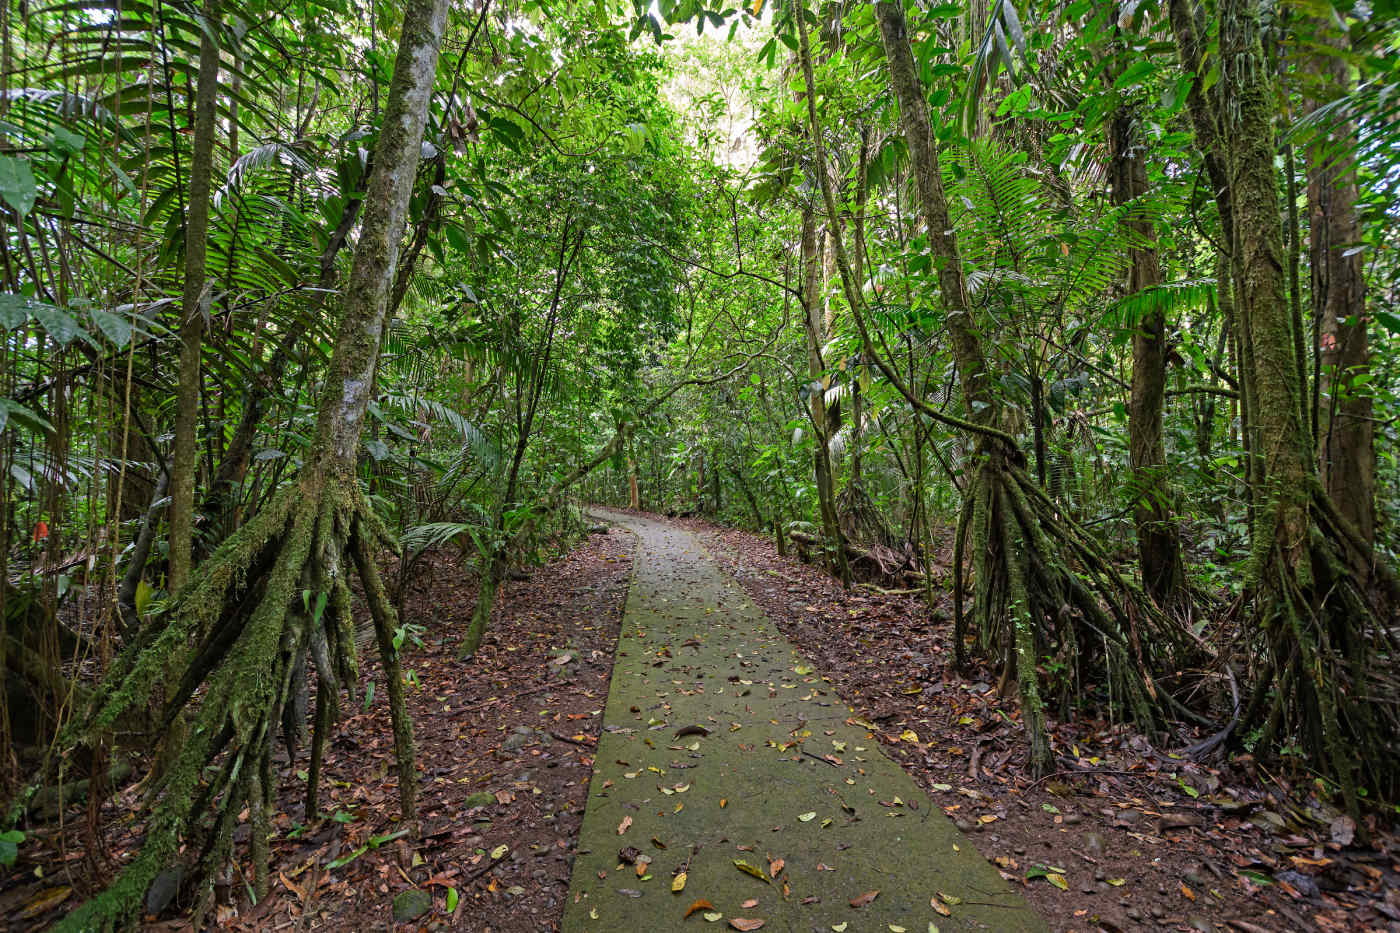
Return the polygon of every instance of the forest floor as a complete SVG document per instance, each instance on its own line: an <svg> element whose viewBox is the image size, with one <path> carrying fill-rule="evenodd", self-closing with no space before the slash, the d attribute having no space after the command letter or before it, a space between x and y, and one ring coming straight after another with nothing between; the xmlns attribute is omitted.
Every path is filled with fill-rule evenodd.
<svg viewBox="0 0 1400 933"><path fill-rule="evenodd" d="M271 896L252 908L243 894L246 878L236 873L230 904L218 907L216 928L229 931L376 930L447 929L514 933L558 928L611 672L622 602L631 573L632 535L616 530L608 535L591 535L562 559L503 589L490 629L475 659L465 663L456 659L456 644L468 624L476 598L475 577L458 551L443 548L419 561L406 595L404 619L423 628L405 649L404 664L413 681L408 697L416 728L423 835L417 842L393 837L398 818L394 755L382 677L373 643L361 645L361 680L355 706L342 701L344 715L327 750L321 809L332 817L307 827L304 818L304 747L295 767L284 767L274 828ZM97 820L111 861L95 867L85 857L82 810L67 813L65 834L52 825L32 832L13 871L0 870L0 930L44 929L135 850L145 827L130 816L137 808L134 790L127 788L112 795ZM147 930L189 931L191 921L178 902L159 920L147 917ZM404 914L424 910L414 922L393 922L396 904ZM246 840L246 822L235 837Z"/></svg>
<svg viewBox="0 0 1400 933"><path fill-rule="evenodd" d="M1400 842L1388 827L1371 824L1371 847L1345 818L1300 800L1289 783L1244 758L1214 769L1177 760L1125 727L1081 719L1054 722L1055 749L1064 770L1036 783L1022 772L1025 748L1014 698L998 697L992 671L959 672L951 664L949 606L930 614L918 597L843 589L821 570L776 554L770 539L691 520L683 522L813 668L811 678L851 707L840 728L858 728L908 775L1054 930L1400 931ZM588 538L562 559L505 588L483 647L470 664L454 657L476 596L473 576L456 551L440 550L420 564L407 593L405 619L423 627L404 655L419 746L421 839L392 838L398 812L391 737L374 651L362 650L362 684L328 751L323 809L333 817L306 827L296 771L305 768L305 749L294 766L284 762L270 898L249 908L240 871L217 921L226 930L462 930L496 933L560 929L607 697L623 602L632 573L633 535L618 529ZM14 868L0 873L0 929L43 929L130 855L142 837L131 787L113 793L94 821L103 844L88 846L83 809L69 810L62 827L33 827ZM147 929L186 930L190 923L177 904ZM410 922L394 922L395 909L423 912ZM100 849L112 859L94 865L88 854ZM366 703L367 686L378 677L381 687ZM732 857L770 864L740 849ZM688 925L714 929L697 914ZM696 880L686 890L703 899Z"/></svg>
<svg viewBox="0 0 1400 933"><path fill-rule="evenodd" d="M1400 931L1400 840L1394 824L1369 823L1373 845L1362 846L1352 821L1315 802L1302 801L1294 786L1243 756L1218 768L1180 760L1127 727L1082 717L1052 722L1054 751L1063 770L1035 782L1022 769L1028 752L1015 697L999 697L995 671L958 672L953 663L950 593L931 615L919 595L886 595L863 586L849 592L822 570L778 555L772 539L692 519L683 521L855 711L894 757L994 865L1015 884L1056 931L1167 931Z"/></svg>

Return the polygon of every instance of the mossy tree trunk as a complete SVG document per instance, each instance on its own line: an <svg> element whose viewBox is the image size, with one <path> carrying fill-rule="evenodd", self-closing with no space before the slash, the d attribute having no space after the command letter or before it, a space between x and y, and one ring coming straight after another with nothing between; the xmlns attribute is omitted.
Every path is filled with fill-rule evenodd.
<svg viewBox="0 0 1400 933"><path fill-rule="evenodd" d="M183 295L179 330L180 346L170 490L169 589L173 593L185 586L191 566L195 484L198 456L196 432L199 412L202 380L201 355L208 296L206 277L208 235L216 125L216 102L219 86L220 50L216 40L221 29L220 0L205 0L195 101L195 121L185 226L185 254Z"/></svg>
<svg viewBox="0 0 1400 933"><path fill-rule="evenodd" d="M1400 737L1400 699L1376 669L1375 658L1395 652L1387 615L1371 597L1373 584L1383 584L1391 601L1395 593L1393 571L1374 564L1369 543L1336 507L1319 482L1303 398L1301 346L1285 283L1286 257L1275 160L1275 95L1260 37L1258 0L1223 0L1216 8L1221 77L1214 98L1194 89L1188 98L1200 148L1228 185L1224 228L1234 261L1235 307L1246 433L1251 439L1251 554L1247 582L1254 613L1249 632L1257 659L1253 694L1238 728L1261 727L1263 746L1298 745L1313 767L1337 783L1350 810L1356 812L1361 783L1388 798L1400 787L1400 768L1394 754L1358 755L1361 748L1394 750ZM1172 0L1169 13L1184 67L1200 78L1205 18L1184 0Z"/></svg>
<svg viewBox="0 0 1400 933"><path fill-rule="evenodd" d="M253 891L266 892L268 884L268 819L277 783L270 756L277 726L293 691L294 670L308 655L318 680L318 714L311 760L318 765L341 687L354 688L356 665L348 580L351 564L359 573L378 639L394 727L400 804L405 821L414 817L416 783L412 739L393 633L398 622L378 574L374 552L391 541L360 492L354 469L416 168L447 14L447 0L409 0L364 205L360 234L342 304L342 316L320 403L315 446L299 476L200 566L164 616L146 627L114 665L75 732L88 741L98 742L126 708L142 706L168 670L183 672L166 697L164 724L188 717L190 728L171 765L152 786L155 801L142 848L110 887L63 919L55 929L73 931L122 926L136 919L152 880L180 859L190 863L187 877L200 880L206 905L209 876L230 857L239 813L246 808L252 818L250 849L254 865Z"/></svg>

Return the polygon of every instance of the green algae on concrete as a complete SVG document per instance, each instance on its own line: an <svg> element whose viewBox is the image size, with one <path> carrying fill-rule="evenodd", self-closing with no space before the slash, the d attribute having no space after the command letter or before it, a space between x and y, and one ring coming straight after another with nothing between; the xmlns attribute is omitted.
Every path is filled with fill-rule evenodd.
<svg viewBox="0 0 1400 933"><path fill-rule="evenodd" d="M637 533L639 544L563 925L567 933L730 929L731 918L763 920L763 931L963 931L1042 931L1047 927L902 770L822 680L726 574L720 571L692 534L664 523L606 512L604 517ZM684 918L697 899L713 905ZM683 890L673 891L677 872L687 873ZM873 890L879 894L859 908L851 905ZM737 866L736 860L758 870L759 878ZM948 915L930 905L936 897Z"/></svg>

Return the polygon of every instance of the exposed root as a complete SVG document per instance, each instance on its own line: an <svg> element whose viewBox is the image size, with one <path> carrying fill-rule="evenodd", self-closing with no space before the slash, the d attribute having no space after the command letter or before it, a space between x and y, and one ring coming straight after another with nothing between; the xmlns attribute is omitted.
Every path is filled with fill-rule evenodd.
<svg viewBox="0 0 1400 933"><path fill-rule="evenodd" d="M267 821L277 783L271 757L277 729L296 689L295 669L308 656L317 676L317 711L309 779L316 782L341 688L353 689L358 668L343 557L349 552L363 582L389 684L403 816L412 820L415 783L411 723L407 717L392 639L397 620L383 590L372 555L375 544L389 540L352 478L308 472L230 539L203 566L166 612L149 624L100 685L85 718L69 730L68 743L99 744L126 710L146 707L169 671L179 672L178 686L164 698L163 723L187 719L183 743L167 755L171 765L150 787L153 804L142 849L111 886L60 921L56 931L110 929L127 925L140 913L147 891L159 875L193 853L187 877L205 888L199 900L207 903L208 881L230 858L237 815L246 807L250 813L254 892L261 897L268 885ZM191 712L186 709L202 685L204 691ZM316 794L308 787L308 804L314 807Z"/></svg>
<svg viewBox="0 0 1400 933"><path fill-rule="evenodd" d="M1400 651L1393 619L1384 616L1378 595L1367 590L1355 567L1369 564L1371 554L1318 485L1310 494L1311 531L1302 557L1290 563L1284 541L1271 541L1257 551L1251 582L1255 620L1246 630L1261 634L1262 669L1272 676L1255 678L1259 687L1236 734L1257 728L1260 744L1267 748L1282 745L1297 748L1314 767L1337 785L1350 812L1357 815L1363 792L1394 800L1400 793L1400 683L1396 683L1394 662ZM1382 568L1375 581L1382 591L1389 591L1393 584Z"/></svg>
<svg viewBox="0 0 1400 933"><path fill-rule="evenodd" d="M1054 763L1046 731L1041 679L1044 668L1052 668L1050 684L1067 697L1077 694L1087 666L1092 665L1098 682L1107 683L1109 707L1151 733L1164 725L1170 700L1155 684L1154 673L1166 669L1167 659L1193 649L1188 635L1159 611L1135 583L1121 575L1085 530L1061 513L1025 471L1016 455L985 450L968 493L955 538L954 572L955 650L959 664L965 662L965 642L969 629L962 598L963 561L970 542L974 597L970 623L981 649L1004 666L1005 680L1018 684L1031 753L1030 768L1039 777Z"/></svg>

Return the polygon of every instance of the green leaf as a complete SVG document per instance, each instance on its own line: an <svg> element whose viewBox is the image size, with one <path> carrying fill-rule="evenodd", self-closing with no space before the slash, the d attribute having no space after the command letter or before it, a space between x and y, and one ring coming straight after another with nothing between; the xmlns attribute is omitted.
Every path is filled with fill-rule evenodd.
<svg viewBox="0 0 1400 933"><path fill-rule="evenodd" d="M118 348L124 348L130 340L133 332L133 327L130 321L124 316L96 308L90 310L89 314L97 328Z"/></svg>
<svg viewBox="0 0 1400 933"><path fill-rule="evenodd" d="M13 866L17 859L18 851L18 845L25 840L25 834L17 830L9 830L0 834L0 865L7 867Z"/></svg>
<svg viewBox="0 0 1400 933"><path fill-rule="evenodd" d="M0 156L0 198L8 204L23 218L32 210L37 194L37 188L33 173L28 160L12 156Z"/></svg>
<svg viewBox="0 0 1400 933"><path fill-rule="evenodd" d="M33 302L30 307L30 312L39 324L60 347L66 347L72 340L81 335L86 336L83 330L74 316L65 310L39 302Z"/></svg>
<svg viewBox="0 0 1400 933"><path fill-rule="evenodd" d="M455 912L459 901L459 895L456 887L449 887L446 897L446 910L449 914Z"/></svg>

